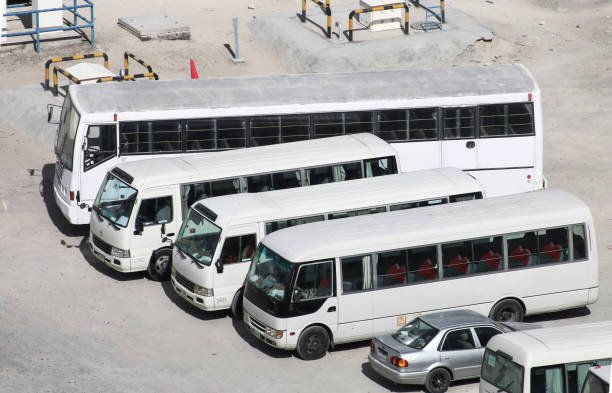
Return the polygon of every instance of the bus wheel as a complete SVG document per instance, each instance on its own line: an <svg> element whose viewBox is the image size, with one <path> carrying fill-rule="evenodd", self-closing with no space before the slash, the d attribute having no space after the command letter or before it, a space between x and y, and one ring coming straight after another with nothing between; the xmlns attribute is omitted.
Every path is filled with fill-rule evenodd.
<svg viewBox="0 0 612 393"><path fill-rule="evenodd" d="M244 287L242 287L238 289L238 290L235 294L232 301L230 308L230 314L233 318L237 319L241 319L242 318L243 310L242 306L243 304L243 299Z"/></svg>
<svg viewBox="0 0 612 393"><path fill-rule="evenodd" d="M151 279L158 281L167 280L170 274L171 260L172 251L168 249L160 249L154 253L152 258L149 264L147 271Z"/></svg>
<svg viewBox="0 0 612 393"><path fill-rule="evenodd" d="M297 345L297 352L300 358L307 360L315 360L324 357L329 347L330 339L327 332L323 327L317 326L311 326L303 331L300 336Z"/></svg>
<svg viewBox="0 0 612 393"><path fill-rule="evenodd" d="M504 299L496 304L491 310L489 317L492 319L499 321L510 321L521 322L524 316L524 312L522 307L520 303L513 299Z"/></svg>
<svg viewBox="0 0 612 393"><path fill-rule="evenodd" d="M446 369L442 368L436 368L429 373L426 380L425 385L425 390L430 393L443 393L447 391L450 385L451 379L450 373Z"/></svg>

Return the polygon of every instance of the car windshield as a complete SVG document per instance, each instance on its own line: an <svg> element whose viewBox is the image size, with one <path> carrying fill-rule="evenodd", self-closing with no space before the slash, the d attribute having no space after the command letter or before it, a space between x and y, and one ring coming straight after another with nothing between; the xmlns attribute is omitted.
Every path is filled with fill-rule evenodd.
<svg viewBox="0 0 612 393"><path fill-rule="evenodd" d="M289 288L291 272L294 265L268 248L262 245L257 249L250 267L247 278L249 283L258 290L263 293L270 299L274 301L281 301L285 298L286 288Z"/></svg>
<svg viewBox="0 0 612 393"><path fill-rule="evenodd" d="M435 337L439 330L426 323L419 318L418 318L405 325L392 334L394 338L406 346L417 349L422 349Z"/></svg>
<svg viewBox="0 0 612 393"><path fill-rule="evenodd" d="M126 227L128 223L135 201L137 193L136 189L133 188L116 177L112 173L108 173L106 178L98 194L93 206L93 210L99 215L120 226Z"/></svg>
<svg viewBox="0 0 612 393"><path fill-rule="evenodd" d="M77 129L80 120L80 116L71 102L69 94L65 99L60 117L60 124L55 146L55 152L61 162L67 169L72 170L73 166L73 161L74 147Z"/></svg>
<svg viewBox="0 0 612 393"><path fill-rule="evenodd" d="M188 255L193 259L198 262L205 265L210 265L220 238L221 232L221 228L214 224L194 209L190 209L187 217L184 221L175 244L179 250Z"/></svg>

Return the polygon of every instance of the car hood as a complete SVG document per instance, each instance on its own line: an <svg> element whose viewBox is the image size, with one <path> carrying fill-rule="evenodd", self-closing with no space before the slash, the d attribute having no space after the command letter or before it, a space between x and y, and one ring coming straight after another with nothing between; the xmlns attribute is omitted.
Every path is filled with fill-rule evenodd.
<svg viewBox="0 0 612 393"><path fill-rule="evenodd" d="M390 334L378 336L375 339L379 341L392 350L398 353L404 354L420 352L422 350L418 349L412 348L400 342L396 339Z"/></svg>

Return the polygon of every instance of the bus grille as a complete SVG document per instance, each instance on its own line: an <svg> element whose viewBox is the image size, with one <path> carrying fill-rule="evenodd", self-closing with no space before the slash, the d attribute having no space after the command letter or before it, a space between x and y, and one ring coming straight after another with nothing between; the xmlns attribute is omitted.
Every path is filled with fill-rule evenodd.
<svg viewBox="0 0 612 393"><path fill-rule="evenodd" d="M187 289L192 292L194 292L194 283L192 282L182 275L177 271L174 271L175 275L174 277L177 282Z"/></svg>
<svg viewBox="0 0 612 393"><path fill-rule="evenodd" d="M104 252L108 254L112 254L111 253L112 246L109 244L105 242L96 236L92 234L93 244L98 248Z"/></svg>
<svg viewBox="0 0 612 393"><path fill-rule="evenodd" d="M266 329L266 326L262 323L251 316L249 316L249 319L252 327L264 333L265 333Z"/></svg>

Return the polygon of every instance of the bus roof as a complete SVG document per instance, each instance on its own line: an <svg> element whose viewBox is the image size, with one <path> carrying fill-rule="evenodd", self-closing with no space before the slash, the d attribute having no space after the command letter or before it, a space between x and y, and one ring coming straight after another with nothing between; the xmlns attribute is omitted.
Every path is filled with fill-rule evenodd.
<svg viewBox="0 0 612 393"><path fill-rule="evenodd" d="M518 331L496 336L489 341L486 347L493 351L500 350L511 356L516 363L524 365L528 364L532 367L594 359L612 357L612 320L592 323Z"/></svg>
<svg viewBox="0 0 612 393"><path fill-rule="evenodd" d="M410 209L382 215L378 214L300 225L275 232L263 239L262 243L290 261L298 263L343 256L357 255L381 251L462 239L468 239L500 233L519 231L526 228L548 227L592 220L589 209L581 200L569 193L558 189L548 189L539 191L430 207L423 209Z"/></svg>
<svg viewBox="0 0 612 393"><path fill-rule="evenodd" d="M329 212L336 212L403 202L423 200L437 197L482 191L482 187L472 176L455 168L440 168L436 169L416 171L378 177L318 185L304 188L297 188L259 193L245 193L205 199L195 203L202 204L217 214L216 224L225 228L229 223L233 225L313 215Z"/></svg>
<svg viewBox="0 0 612 393"><path fill-rule="evenodd" d="M388 156L396 156L396 151L381 139L372 134L364 133L265 146L216 152L189 154L177 157L162 157L123 163L115 166L130 174L134 179L131 185L140 190L143 186L152 187L234 177L249 174L254 174L279 171L302 167L308 167Z"/></svg>
<svg viewBox="0 0 612 393"><path fill-rule="evenodd" d="M504 65L458 67L439 69L409 69L405 70L298 74L294 75L217 78L206 78L194 80L144 81L133 83L121 83L70 85L69 93L73 103L81 115L85 113L108 113L113 114L198 109L247 108L286 106L290 103L299 104L294 113L302 112L300 105L333 103L380 102L383 109L385 101L390 101L444 97L457 97L520 93L537 93L539 89L534 80L524 66L518 64Z"/></svg>

